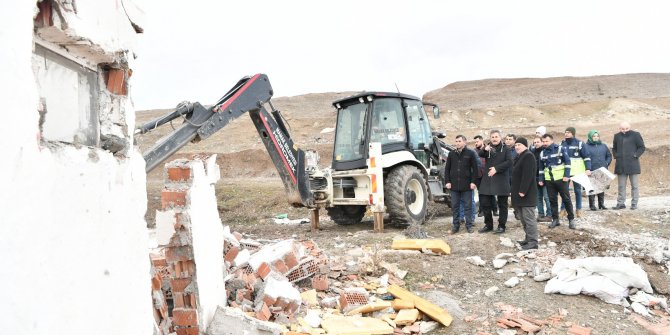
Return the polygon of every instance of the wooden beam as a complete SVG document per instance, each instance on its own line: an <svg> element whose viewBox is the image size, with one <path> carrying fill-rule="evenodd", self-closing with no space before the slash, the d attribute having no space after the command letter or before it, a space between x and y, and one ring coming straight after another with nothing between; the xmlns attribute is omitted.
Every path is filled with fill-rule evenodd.
<svg viewBox="0 0 670 335"><path fill-rule="evenodd" d="M418 310L419 310L430 317L434 320L439 322L445 326L449 326L453 320L452 316L447 311L432 303L396 285L390 285L387 292L400 299L412 301Z"/></svg>
<svg viewBox="0 0 670 335"><path fill-rule="evenodd" d="M426 249L430 250L435 253L450 254L451 250L448 244L442 240L436 239L431 240L423 239L399 239L393 241L392 245L392 249L397 250L421 250Z"/></svg>

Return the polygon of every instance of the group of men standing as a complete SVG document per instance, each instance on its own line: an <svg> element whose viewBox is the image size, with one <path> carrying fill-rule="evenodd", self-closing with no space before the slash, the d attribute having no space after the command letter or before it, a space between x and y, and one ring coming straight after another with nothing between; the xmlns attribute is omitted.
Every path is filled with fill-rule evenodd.
<svg viewBox="0 0 670 335"><path fill-rule="evenodd" d="M510 197L515 216L522 224L526 233L524 240L517 242L525 249L538 249L537 221L551 222L549 228L560 227L558 199L560 194L569 229L576 229L575 216L581 216L582 202L582 186L573 181L576 212L573 208L568 186L572 176L583 174L590 176L592 171L601 167L607 168L614 157L617 161L614 172L618 175L619 193L616 209L625 208L626 180L631 179L633 198L630 209L637 209L640 166L639 159L645 148L640 134L630 130L630 124L622 122L613 142L613 156L601 141L597 131L592 130L586 143L577 139L575 127L566 128L563 141L558 145L543 126L537 128L536 137L530 147L526 138L508 134L504 143L500 131L492 130L489 134L489 140L486 144L481 137L477 135L474 149L466 148L467 139L462 135L456 136L455 149L448 154L445 170L446 188L450 190L454 215L451 233L458 233L463 215L467 232L473 233L475 216L474 189L479 190L480 211L484 219L484 227L478 229L480 233L492 232L500 234L505 232L508 215L508 201ZM605 210L603 192L598 196L598 207ZM589 195L589 208L595 211L595 195ZM498 226L494 229L493 223L494 209L498 210ZM538 216L534 215L537 206ZM463 208L459 209L462 202Z"/></svg>

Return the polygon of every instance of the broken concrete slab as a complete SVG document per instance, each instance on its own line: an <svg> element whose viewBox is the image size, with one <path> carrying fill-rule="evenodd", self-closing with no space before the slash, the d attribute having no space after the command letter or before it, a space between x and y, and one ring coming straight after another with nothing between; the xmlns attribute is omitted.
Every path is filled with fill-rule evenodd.
<svg viewBox="0 0 670 335"><path fill-rule="evenodd" d="M466 261L474 265L481 266L483 266L487 263L479 256L468 256L470 257L466 257Z"/></svg>
<svg viewBox="0 0 670 335"><path fill-rule="evenodd" d="M510 288L512 288L516 286L520 283L520 281L518 277L514 276L515 277L512 277L506 281L505 281L504 285Z"/></svg>
<svg viewBox="0 0 670 335"><path fill-rule="evenodd" d="M240 334L257 335L279 335L283 333L284 328L278 324L259 320L249 316L237 308L223 307L219 306L216 311L212 320L206 332L207 335L236 335Z"/></svg>
<svg viewBox="0 0 670 335"><path fill-rule="evenodd" d="M398 298L405 300L409 300L413 301L417 309L427 315L434 320L440 322L445 326L449 326L453 320L453 318L447 311L432 303L424 299L419 297L408 291L396 285L391 285L387 291Z"/></svg>

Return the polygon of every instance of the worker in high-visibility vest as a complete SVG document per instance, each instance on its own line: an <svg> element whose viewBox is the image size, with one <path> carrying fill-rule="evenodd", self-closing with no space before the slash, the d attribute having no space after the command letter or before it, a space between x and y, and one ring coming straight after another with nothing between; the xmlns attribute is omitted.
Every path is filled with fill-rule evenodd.
<svg viewBox="0 0 670 335"><path fill-rule="evenodd" d="M571 170L570 177L584 173L589 177L591 173L591 156L585 143L575 137L576 131L575 127L569 127L565 129L564 138L560 145L566 148L571 161ZM573 181L573 185L575 196L575 201L576 217L581 217L582 203L582 187L580 184Z"/></svg>
<svg viewBox="0 0 670 335"><path fill-rule="evenodd" d="M559 219L558 202L558 194L560 194L563 203L567 211L567 215L570 229L575 229L574 216L573 209L568 189L568 185L570 180L571 160L566 148L555 144L552 134L546 134L541 137L544 148L540 154L538 173L538 184L542 186L546 185L549 196L552 213L552 221L548 228L554 228L560 225Z"/></svg>

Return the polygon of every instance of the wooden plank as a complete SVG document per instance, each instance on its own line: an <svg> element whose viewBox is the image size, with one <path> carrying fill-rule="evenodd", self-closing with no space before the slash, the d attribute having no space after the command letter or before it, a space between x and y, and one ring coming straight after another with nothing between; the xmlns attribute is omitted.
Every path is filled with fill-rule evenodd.
<svg viewBox="0 0 670 335"><path fill-rule="evenodd" d="M346 315L350 315L348 316L359 314L363 314L381 310L389 308L393 305L390 301L377 301L379 302L369 303L367 304L356 308L346 313Z"/></svg>
<svg viewBox="0 0 670 335"><path fill-rule="evenodd" d="M398 313L394 321L399 326L411 325L412 324L419 318L419 310L415 309L403 309L398 312Z"/></svg>
<svg viewBox="0 0 670 335"><path fill-rule="evenodd" d="M334 315L322 320L321 327L330 335L378 335L393 334L393 328L385 322L381 320L369 317L341 316L336 316Z"/></svg>
<svg viewBox="0 0 670 335"><path fill-rule="evenodd" d="M423 239L399 239L393 241L392 245L392 249L397 250L421 250L426 249L430 250L435 253L446 254L450 254L451 250L448 244L442 240L436 239L431 240Z"/></svg>
<svg viewBox="0 0 670 335"><path fill-rule="evenodd" d="M397 310L406 309L411 309L415 308L414 302L409 300L398 299L394 299L392 303L392 307L397 311Z"/></svg>
<svg viewBox="0 0 670 335"><path fill-rule="evenodd" d="M445 310L434 304L422 298L417 296L406 290L396 285L391 285L388 289L389 293L390 293L397 298L414 302L416 308L433 319L434 320L439 322L445 326L449 326L453 320L452 316Z"/></svg>

